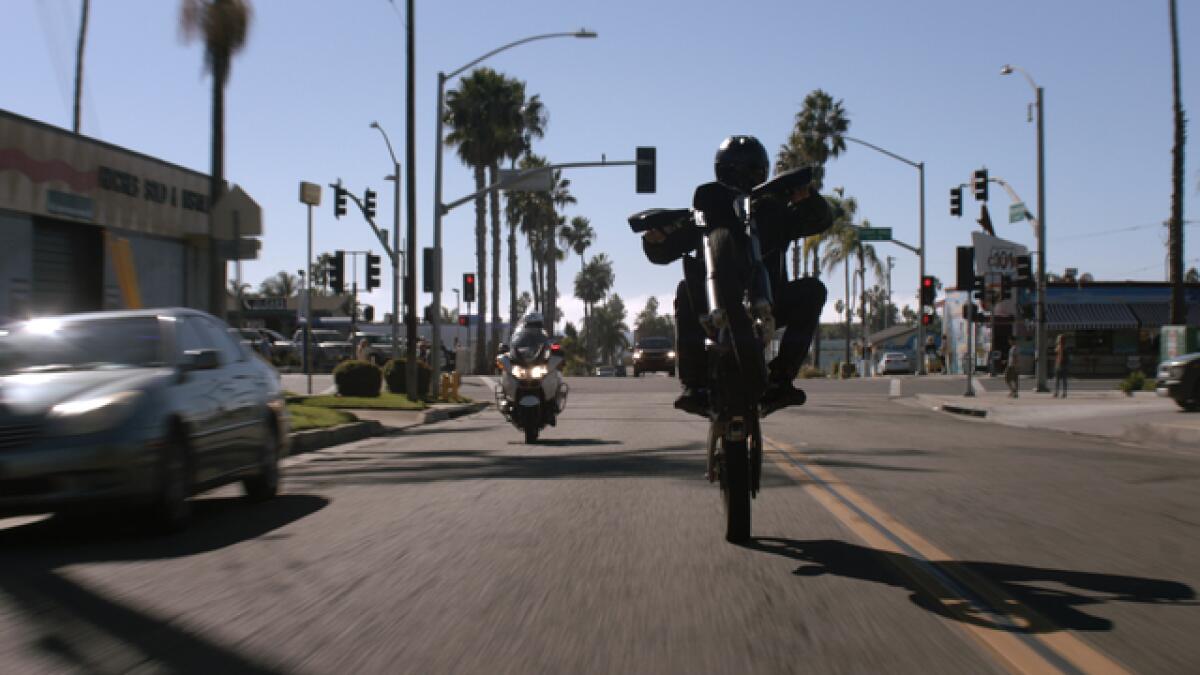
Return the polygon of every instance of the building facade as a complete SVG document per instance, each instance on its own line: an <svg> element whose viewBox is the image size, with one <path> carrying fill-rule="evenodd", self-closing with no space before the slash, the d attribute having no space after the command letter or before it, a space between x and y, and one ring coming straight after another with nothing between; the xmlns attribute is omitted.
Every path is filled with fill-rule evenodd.
<svg viewBox="0 0 1200 675"><path fill-rule="evenodd" d="M23 117L0 109L0 320L73 312L129 307L132 297L143 307L168 306L208 307L209 175Z"/></svg>

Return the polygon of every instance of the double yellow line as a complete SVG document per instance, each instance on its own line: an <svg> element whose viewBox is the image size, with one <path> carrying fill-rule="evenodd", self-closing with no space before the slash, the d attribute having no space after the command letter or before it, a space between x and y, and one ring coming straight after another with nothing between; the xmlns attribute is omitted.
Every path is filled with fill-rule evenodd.
<svg viewBox="0 0 1200 675"><path fill-rule="evenodd" d="M945 615L955 619L954 625L992 654L1010 671L1018 673L1093 673L1112 674L1129 673L1122 666L1019 602L993 583L959 566L935 564L931 561L951 561L951 557L892 517L792 446L767 438L767 454L785 473L798 480L804 489L833 516L871 547L894 554L891 558L902 573L934 601L941 603Z"/></svg>

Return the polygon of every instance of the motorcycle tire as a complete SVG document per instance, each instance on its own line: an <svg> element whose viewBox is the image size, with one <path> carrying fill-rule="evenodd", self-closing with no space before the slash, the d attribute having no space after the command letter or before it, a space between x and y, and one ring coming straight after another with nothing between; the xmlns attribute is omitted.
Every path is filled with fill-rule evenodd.
<svg viewBox="0 0 1200 675"><path fill-rule="evenodd" d="M723 505L726 518L726 541L733 543L744 543L751 538L751 482L749 453L747 441L731 442L721 438L721 448L720 481Z"/></svg>
<svg viewBox="0 0 1200 675"><path fill-rule="evenodd" d="M539 430L538 428L532 426L528 426L523 429L524 432L525 444L535 444L538 438Z"/></svg>

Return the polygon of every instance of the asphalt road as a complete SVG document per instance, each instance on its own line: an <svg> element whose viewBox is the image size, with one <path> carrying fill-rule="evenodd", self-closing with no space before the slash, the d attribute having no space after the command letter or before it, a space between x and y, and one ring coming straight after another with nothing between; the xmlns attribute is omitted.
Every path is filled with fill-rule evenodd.
<svg viewBox="0 0 1200 675"><path fill-rule="evenodd" d="M809 383L809 405L776 414L764 423L770 446L763 492L755 503L752 545L725 544L718 491L704 480L704 421L672 410L676 381L661 377L573 380L569 409L538 445L525 446L494 410L297 458L286 474L285 495L266 505L247 505L232 488L200 500L198 520L190 531L162 539L146 539L122 521L0 521L0 672L591 673L776 673L1194 672L1200 660L1200 456L999 426L920 409L905 397L962 380L899 378L899 393L889 379ZM463 393L486 399L487 388L471 382Z"/></svg>

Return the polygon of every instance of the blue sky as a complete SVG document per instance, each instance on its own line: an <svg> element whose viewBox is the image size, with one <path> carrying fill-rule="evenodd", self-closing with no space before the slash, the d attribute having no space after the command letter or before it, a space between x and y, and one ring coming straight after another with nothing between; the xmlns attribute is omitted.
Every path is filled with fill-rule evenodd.
<svg viewBox="0 0 1200 675"><path fill-rule="evenodd" d="M1009 62L1025 67L1046 90L1048 268L1076 267L1101 279L1162 279L1170 199L1171 91L1167 2L1096 0L982 2L851 0L835 4L786 0L737 3L672 0L584 2L417 2L416 18L418 245L430 244L436 71L455 69L494 47L527 35L586 27L600 33L596 40L554 39L518 47L486 62L541 95L551 115L548 133L535 150L557 162L631 158L637 144L658 147L658 194L637 195L632 168L581 169L568 173L578 202L567 214L588 216L600 236L589 255L603 250L615 261L616 289L635 312L651 294L668 304L681 271L649 264L625 222L627 214L654 206L687 206L694 185L710 179L712 155L723 136L754 133L773 151L784 139L806 93L820 87L845 101L853 135L926 164L928 270L953 284L954 246L967 244L979 206L966 199L967 219L948 216L948 191L981 165L1008 181L1033 209L1036 197L1035 126L1025 120L1033 93L1023 78L998 73ZM389 0L258 0L248 46L235 62L227 96L227 175L263 205L266 231L261 259L244 264L245 280L255 283L278 270L305 266L305 210L296 197L299 180L376 188L381 214L391 215L390 161L382 139L368 124L379 119L404 157L404 23ZM209 88L200 44L180 41L177 2L166 0L93 0L87 54L83 133L207 172L209 165ZM4 0L0 40L0 108L69 128L78 0ZM828 166L827 187L842 186L859 200L861 216L914 244L917 239L917 171L858 145ZM474 270L473 213L469 204L445 218L445 288L458 287L461 273ZM1200 60L1190 38L1200 34L1200 12L1194 3L1179 2L1184 104L1194 121L1200 114ZM315 250L379 248L365 223L353 218L334 219L327 197L316 217ZM885 243L879 253L896 257L893 287L897 304L914 304L918 275L915 255ZM1197 131L1191 124L1184 218L1200 220ZM992 214L1000 235L1034 246L1028 224L1007 224L1007 199L993 187ZM473 191L473 178L450 151L445 156L446 201ZM1199 226L1188 226L1187 260L1200 265ZM565 296L580 262L573 255L560 270ZM824 318L833 320L832 300L843 295L840 272L829 283L831 299ZM368 298L380 308L390 305L390 286ZM568 320L580 316L580 304L564 296ZM523 254L519 282L527 289L528 265Z"/></svg>

